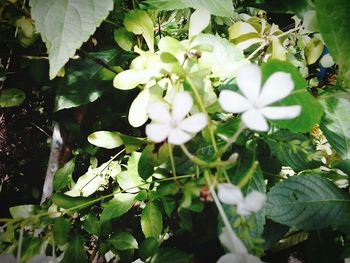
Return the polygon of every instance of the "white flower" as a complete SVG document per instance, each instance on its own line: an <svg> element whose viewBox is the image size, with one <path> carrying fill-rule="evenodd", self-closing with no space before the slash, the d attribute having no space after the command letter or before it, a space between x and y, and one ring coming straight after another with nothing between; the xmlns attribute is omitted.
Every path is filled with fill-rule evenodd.
<svg viewBox="0 0 350 263"><path fill-rule="evenodd" d="M183 144L190 140L192 137L206 126L208 121L205 113L198 113L186 118L193 105L193 100L191 96L188 92L180 92L175 97L172 103L172 113L165 103L157 102L151 104L148 108L148 115L152 122L146 126L146 135L153 141L158 143L163 141L167 138L170 144L178 145Z"/></svg>
<svg viewBox="0 0 350 263"><path fill-rule="evenodd" d="M238 187L231 184L226 183L224 184L218 184L218 197L220 201L226 204L232 205L236 205L236 210L239 215L245 216L249 215L253 212L256 213L261 209L265 202L266 198L265 194L259 192L254 190L249 193L244 199L244 197L241 191Z"/></svg>
<svg viewBox="0 0 350 263"><path fill-rule="evenodd" d="M276 120L287 119L291 119L297 117L301 111L301 105L287 106L267 106L288 96L294 88L294 84L290 74L283 72L277 72L272 74L266 81L262 88L261 87L262 76L260 68L254 64L249 64L241 68L237 73L236 81L239 88L244 96L229 90L223 90L219 96L219 102L221 106L225 111L233 113L242 113L242 120L247 127L253 130L260 131L267 131L269 127L266 119Z"/></svg>

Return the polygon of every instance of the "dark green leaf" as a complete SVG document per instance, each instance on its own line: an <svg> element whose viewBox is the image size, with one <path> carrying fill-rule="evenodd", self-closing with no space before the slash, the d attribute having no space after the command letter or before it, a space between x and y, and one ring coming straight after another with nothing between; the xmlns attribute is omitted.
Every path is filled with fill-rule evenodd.
<svg viewBox="0 0 350 263"><path fill-rule="evenodd" d="M332 164L330 164L332 168L335 168L340 170L345 173L348 177L350 180L350 160L336 160L332 162L330 163Z"/></svg>
<svg viewBox="0 0 350 263"><path fill-rule="evenodd" d="M61 193L57 193L53 195L52 200L54 204L65 209L73 208L76 210L83 208L91 205L95 203L91 201L94 199L87 197L72 197Z"/></svg>
<svg viewBox="0 0 350 263"><path fill-rule="evenodd" d="M298 69L288 62L276 60L271 60L266 63L262 65L263 80L267 80L269 76L276 72L281 72L279 71L290 73L294 82L295 87L289 96L276 104L277 105L285 106L290 105L301 105L302 110L299 116L293 119L289 120L271 121L280 127L288 129L294 132L308 132L312 129L315 124L318 124L323 113L323 109L319 102L315 100L312 96L307 90L307 84L305 79L303 78Z"/></svg>
<svg viewBox="0 0 350 263"><path fill-rule="evenodd" d="M40 253L41 248L43 240L40 239L36 237L29 237L31 236L24 238L22 246L22 253L21 262L26 262L31 258L36 255Z"/></svg>
<svg viewBox="0 0 350 263"><path fill-rule="evenodd" d="M276 222L304 229L320 229L328 226L342 224L346 219L350 210L350 197L340 190L336 185L324 178L316 174L303 174L305 175L294 176L272 187L267 196L266 216Z"/></svg>
<svg viewBox="0 0 350 263"><path fill-rule="evenodd" d="M162 232L163 225L163 221L162 214L160 210L154 203L151 202L147 203L147 204L142 212L141 219L141 224L142 230L146 238L151 237L153 237L158 238L159 236Z"/></svg>
<svg viewBox="0 0 350 263"><path fill-rule="evenodd" d="M26 97L25 93L21 90L12 88L10 89L5 89L0 92L0 108L12 107L17 106L23 103Z"/></svg>
<svg viewBox="0 0 350 263"><path fill-rule="evenodd" d="M154 255L157 251L159 247L159 245L157 239L153 237L150 237L146 239L140 244L139 253L141 260L145 261L150 257Z"/></svg>
<svg viewBox="0 0 350 263"><path fill-rule="evenodd" d="M89 233L93 235L99 236L101 232L101 224L99 221L99 220L95 214L91 213L89 213L82 223L83 228Z"/></svg>
<svg viewBox="0 0 350 263"><path fill-rule="evenodd" d="M266 220L266 223L264 227L263 237L265 241L264 245L264 249L267 250L269 249L280 240L282 239L284 235L288 232L289 228L288 226L277 223L271 220Z"/></svg>
<svg viewBox="0 0 350 263"><path fill-rule="evenodd" d="M56 219L53 228L53 233L54 239L56 244L60 246L66 244L68 240L69 236L70 226L70 221L67 219L63 217L61 217Z"/></svg>
<svg viewBox="0 0 350 263"><path fill-rule="evenodd" d="M115 250L120 251L132 249L137 249L138 247L138 243L137 241L130 233L126 232L122 232L112 235L112 236L108 241Z"/></svg>
<svg viewBox="0 0 350 263"><path fill-rule="evenodd" d="M286 166L290 166L294 171L298 172L304 170L318 167L322 164L320 161L320 156L317 155L315 147L312 146L312 142L305 135L299 134L291 133L285 130L280 130L268 138L267 139L267 143L270 147L271 151L280 161L282 165Z"/></svg>
<svg viewBox="0 0 350 263"><path fill-rule="evenodd" d="M113 199L104 204L103 205L104 209L101 215L101 221L106 221L119 217L124 214L131 209L135 202L135 196L134 194L124 193L119 193L115 195Z"/></svg>
<svg viewBox="0 0 350 263"><path fill-rule="evenodd" d="M345 159L350 159L350 101L346 99L342 98L337 98L336 96L332 96L321 101L325 109L325 114L321 120L320 127L328 141L341 157Z"/></svg>
<svg viewBox="0 0 350 263"><path fill-rule="evenodd" d="M79 235L78 234L74 234L71 240L68 244L68 246L66 250L65 249L64 259L63 257L62 263L69 263L76 262L83 263L88 262L88 261L84 246L84 242L83 238Z"/></svg>
<svg viewBox="0 0 350 263"><path fill-rule="evenodd" d="M336 62L339 66L340 70L340 75L346 87L350 89L350 60L348 59L350 56L350 25L347 20L350 12L350 2L347 0L315 0L315 4L319 26L322 36L328 48L330 53Z"/></svg>
<svg viewBox="0 0 350 263"><path fill-rule="evenodd" d="M172 248L161 248L157 254L152 257L151 263L188 263L192 257L192 256L182 251Z"/></svg>
<svg viewBox="0 0 350 263"><path fill-rule="evenodd" d="M55 172L53 183L53 189L56 191L58 191L64 188L68 185L71 180L71 177L74 171L75 165L75 158L73 158L62 167Z"/></svg>
<svg viewBox="0 0 350 263"><path fill-rule="evenodd" d="M96 100L110 87L112 87L112 81L104 81L100 79L100 74L104 68L99 64L87 58L70 62L66 68L65 78L61 81L56 93L55 111L57 111L69 108L76 107L87 104ZM118 59L122 59L118 50L116 49L109 50L93 53L88 53L92 56L102 61L107 64L116 63Z"/></svg>

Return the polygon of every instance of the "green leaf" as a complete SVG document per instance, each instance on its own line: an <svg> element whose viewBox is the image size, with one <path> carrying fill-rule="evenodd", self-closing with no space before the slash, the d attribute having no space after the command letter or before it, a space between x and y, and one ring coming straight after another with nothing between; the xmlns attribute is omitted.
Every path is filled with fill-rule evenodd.
<svg viewBox="0 0 350 263"><path fill-rule="evenodd" d="M138 243L137 241L130 233L126 232L122 232L112 235L111 237L108 241L115 250L120 251L132 249L137 249L138 247Z"/></svg>
<svg viewBox="0 0 350 263"><path fill-rule="evenodd" d="M103 131L98 131L89 135L88 138L89 143L90 143L96 146L108 149L113 149L123 145L123 141L122 140L117 132Z"/></svg>
<svg viewBox="0 0 350 263"><path fill-rule="evenodd" d="M4 89L0 94L0 108L4 108L18 106L23 103L26 97L25 93L21 90L12 88L10 89Z"/></svg>
<svg viewBox="0 0 350 263"><path fill-rule="evenodd" d="M52 202L59 207L66 209L75 208L75 206L77 210L93 204L93 202L90 202L94 199L87 197L73 197L60 193L55 193L52 198Z"/></svg>
<svg viewBox="0 0 350 263"><path fill-rule="evenodd" d="M147 145L142 152L140 159L138 163L138 172L141 178L145 180L146 180L152 175L154 171L154 167L158 166L162 164L167 161L168 161L169 155L168 144L164 144L160 147L155 146L157 145L152 144L151 145Z"/></svg>
<svg viewBox="0 0 350 263"><path fill-rule="evenodd" d="M117 181L120 187L127 192L132 193L136 193L140 191L139 189L144 183L144 182L138 173L138 164L141 154L137 152L133 152L130 157L128 161L128 168L127 170L120 173L117 177Z"/></svg>
<svg viewBox="0 0 350 263"><path fill-rule="evenodd" d="M131 51L133 43L132 40L132 33L128 32L125 28L121 28L114 30L114 39L119 46L124 50L127 51Z"/></svg>
<svg viewBox="0 0 350 263"><path fill-rule="evenodd" d="M350 89L350 62L348 58L350 57L350 25L347 21L349 15L350 9L350 2L347 0L315 0L315 4L319 26L322 36L328 48L330 53L336 62L339 66L340 70L340 75L346 87Z"/></svg>
<svg viewBox="0 0 350 263"><path fill-rule="evenodd" d="M124 25L127 30L134 33L134 34L141 35L143 36L145 40L150 51L154 52L154 27L152 19L150 17L146 11L142 10L133 10L128 12L125 16L124 21Z"/></svg>
<svg viewBox="0 0 350 263"><path fill-rule="evenodd" d="M100 77L106 69L101 65L90 59L86 58L86 59L73 60L67 64L65 77L60 80L56 94L55 111L58 111L87 104L96 100L104 94L111 86L112 80L104 80ZM121 55L119 50L114 48L113 49L92 53L87 53L91 56L107 64L116 64L126 58Z"/></svg>
<svg viewBox="0 0 350 263"><path fill-rule="evenodd" d="M70 227L70 222L68 219L61 217L56 219L53 228L53 233L54 239L56 244L60 246L65 244L68 242Z"/></svg>
<svg viewBox="0 0 350 263"><path fill-rule="evenodd" d="M182 251L172 248L161 248L157 254L152 257L151 262L152 263L165 263L163 262L170 263L188 263L192 257L192 256Z"/></svg>
<svg viewBox="0 0 350 263"><path fill-rule="evenodd" d="M79 235L75 233L68 245L67 249L65 250L64 257L62 261L62 263L66 263L77 262L83 263L88 262L88 261L84 246L84 242L83 238Z"/></svg>
<svg viewBox="0 0 350 263"><path fill-rule="evenodd" d="M108 221L110 220L121 216L130 210L135 203L135 196L134 194L126 193L119 193L114 195L113 199L104 204L103 205L103 210L100 217L102 222Z"/></svg>
<svg viewBox="0 0 350 263"><path fill-rule="evenodd" d="M31 215L34 211L34 205L20 205L18 206L10 207L9 210L12 217L12 218L16 219L17 218L25 218Z"/></svg>
<svg viewBox="0 0 350 263"><path fill-rule="evenodd" d="M350 159L350 101L346 99L334 96L330 96L322 100L321 102L325 110L325 114L321 120L320 125L321 129L328 141L341 157L346 159Z"/></svg>
<svg viewBox="0 0 350 263"><path fill-rule="evenodd" d="M262 65L262 69L263 79L265 80L275 72L286 72L291 74L295 86L294 89L289 96L281 101L275 104L279 106L296 105L301 105L302 110L299 116L293 119L289 120L271 121L280 127L288 129L294 132L309 132L315 124L318 124L320 120L323 113L323 109L319 102L315 100L312 96L307 90L307 83L298 70L298 69L288 62L276 60L271 60L266 63Z"/></svg>
<svg viewBox="0 0 350 263"><path fill-rule="evenodd" d="M209 25L210 21L211 18L210 13L207 9L196 9L192 14L190 18L189 27L189 38L191 38L199 34Z"/></svg>
<svg viewBox="0 0 350 263"><path fill-rule="evenodd" d="M31 0L30 3L32 17L35 21L36 30L40 33L42 38L46 45L49 54L50 72L50 79L53 79L70 58L74 56L76 50L94 33L96 29L107 16L113 8L113 0L84 0L86 1L72 0L59 1L53 0ZM45 19L50 16L50 19Z"/></svg>
<svg viewBox="0 0 350 263"><path fill-rule="evenodd" d="M75 158L74 158L69 161L62 167L55 172L53 183L53 189L56 191L58 191L66 187L72 179L72 175L74 171L75 167Z"/></svg>
<svg viewBox="0 0 350 263"><path fill-rule="evenodd" d="M163 223L162 214L160 210L154 203L151 202L147 203L147 204L142 212L141 219L141 224L142 230L146 238L151 237L153 237L158 238L161 233L162 233Z"/></svg>
<svg viewBox="0 0 350 263"><path fill-rule="evenodd" d="M234 10L233 5L231 0L208 0L204 1L200 0L148 0L144 2L151 8L159 10L169 10L189 8L190 7L196 9L204 9L208 10L212 14L217 16L228 17L232 17Z"/></svg>
<svg viewBox="0 0 350 263"><path fill-rule="evenodd" d="M320 156L316 153L316 149L312 145L312 141L305 136L301 134L297 134L289 132L285 130L281 130L271 135L266 141L270 148L272 153L278 158L282 165L289 166L295 171L298 172L303 170L310 169L318 167L322 164L320 161Z"/></svg>
<svg viewBox="0 0 350 263"><path fill-rule="evenodd" d="M350 198L340 189L334 184L321 176L314 174L303 174L305 175L294 176L272 187L267 196L266 216L276 222L290 226L294 226L300 228L308 230L324 228L328 226L341 224L347 219L350 208Z"/></svg>
<svg viewBox="0 0 350 263"><path fill-rule="evenodd" d="M39 238L36 237L26 236L23 241L22 246L21 263L27 262L28 260L34 256L39 254L41 249L43 240Z"/></svg>
<svg viewBox="0 0 350 263"><path fill-rule="evenodd" d="M148 258L154 255L157 251L159 247L159 245L157 239L153 237L148 237L150 238L146 238L140 245L139 251L140 259L144 261L147 261Z"/></svg>
<svg viewBox="0 0 350 263"><path fill-rule="evenodd" d="M94 213L89 213L86 217L82 223L83 228L89 233L93 235L100 236L101 232L102 225L97 217Z"/></svg>

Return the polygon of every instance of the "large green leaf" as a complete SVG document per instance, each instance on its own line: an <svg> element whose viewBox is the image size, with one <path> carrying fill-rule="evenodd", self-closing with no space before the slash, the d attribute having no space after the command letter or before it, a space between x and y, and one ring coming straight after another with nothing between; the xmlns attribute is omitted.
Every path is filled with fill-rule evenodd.
<svg viewBox="0 0 350 263"><path fill-rule="evenodd" d="M300 228L308 230L324 228L328 226L342 224L344 220L348 220L350 208L350 198L340 189L336 185L319 175L313 174L303 174L305 175L294 176L272 187L267 196L266 216L276 222L290 226L294 226Z"/></svg>
<svg viewBox="0 0 350 263"><path fill-rule="evenodd" d="M145 206L145 207L143 211L142 210L141 220L141 224L142 230L146 238L147 237L153 237L158 238L161 233L162 233L163 223L162 214L160 210L154 203L150 202Z"/></svg>
<svg viewBox="0 0 350 263"><path fill-rule="evenodd" d="M270 12L285 13L294 13L302 17L303 14L307 11L313 8L312 7L312 6L308 0L297 0L293 1L287 0L262 0L258 1L248 0L249 1L244 1L243 5L248 6L256 7Z"/></svg>
<svg viewBox="0 0 350 263"><path fill-rule="evenodd" d="M137 249L138 247L138 243L137 241L130 233L126 232L122 232L112 235L111 237L108 241L111 245L112 247L118 251L120 251L132 249Z"/></svg>
<svg viewBox="0 0 350 263"><path fill-rule="evenodd" d="M279 71L290 73L295 85L294 89L289 96L276 104L285 106L288 105L301 105L302 110L299 116L290 120L272 121L277 125L282 128L286 128L294 132L309 132L315 124L319 123L321 117L323 113L323 109L319 102L307 91L307 83L298 70L298 69L288 62L276 60L271 60L262 66L263 78L265 80L274 73Z"/></svg>
<svg viewBox="0 0 350 263"><path fill-rule="evenodd" d="M52 231L54 239L57 245L63 245L67 243L69 237L70 225L70 221L67 219L63 217L60 217L56 219L53 227L53 231Z"/></svg>
<svg viewBox="0 0 350 263"><path fill-rule="evenodd" d="M68 245L67 249L65 250L64 257L62 261L64 263L79 262L83 263L88 261L84 246L84 242L83 238L79 235L75 233Z"/></svg>
<svg viewBox="0 0 350 263"><path fill-rule="evenodd" d="M330 96L321 101L323 105L325 110L325 114L321 120L320 127L326 137L328 141L341 157L345 159L350 159L350 101L344 98L338 98L335 96Z"/></svg>
<svg viewBox="0 0 350 263"><path fill-rule="evenodd" d="M322 164L320 161L320 156L316 153L316 149L312 146L312 142L305 135L299 134L291 133L285 130L280 130L271 136L267 138L267 143L270 148L272 153L278 158L282 165L289 166L295 171L298 172L304 170L318 167Z"/></svg>
<svg viewBox="0 0 350 263"><path fill-rule="evenodd" d="M196 9L206 9L212 14L217 16L230 17L233 15L234 10L233 5L231 0L174 0L147 0L145 3L149 5L149 7L159 10L169 10L189 8L190 7Z"/></svg>
<svg viewBox="0 0 350 263"><path fill-rule="evenodd" d="M104 208L102 213L100 217L102 222L108 221L114 218L116 218L124 214L131 209L135 202L136 202L134 194L124 193L119 193L115 195L114 194L114 198L103 205Z"/></svg>
<svg viewBox="0 0 350 263"><path fill-rule="evenodd" d="M22 90L12 88L10 89L6 89L0 92L0 108L11 107L17 106L21 104L22 104L25 99L26 95L25 94Z"/></svg>
<svg viewBox="0 0 350 263"><path fill-rule="evenodd" d="M112 80L101 80L100 76L103 71L106 70L103 66L87 58L85 59L74 60L67 64L65 78L60 83L56 93L55 111L79 106L87 104L96 100L111 86ZM116 63L122 58L119 53L118 49L113 49L92 53L88 53L95 58L100 60L107 64Z"/></svg>
<svg viewBox="0 0 350 263"><path fill-rule="evenodd" d="M349 61L350 53L350 25L347 20L350 12L350 1L346 0L316 0L315 4L319 26L322 36L328 48L330 53L340 68L340 75L344 81L345 86L350 89L350 59Z"/></svg>
<svg viewBox="0 0 350 263"><path fill-rule="evenodd" d="M36 30L40 33L42 38L45 43L49 54L50 70L50 79L53 79L61 69L75 53L76 50L94 33L96 29L107 16L113 8L113 0L31 0L30 3L32 17L35 21Z"/></svg>

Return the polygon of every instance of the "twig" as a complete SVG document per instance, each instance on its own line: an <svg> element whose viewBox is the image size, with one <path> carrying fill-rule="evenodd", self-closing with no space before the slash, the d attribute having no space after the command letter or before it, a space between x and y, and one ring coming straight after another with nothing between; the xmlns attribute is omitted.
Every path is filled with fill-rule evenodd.
<svg viewBox="0 0 350 263"><path fill-rule="evenodd" d="M118 72L112 68L112 67L102 60L81 49L78 49L77 52L81 57L85 57L91 60L105 68L116 74L118 74Z"/></svg>
<svg viewBox="0 0 350 263"><path fill-rule="evenodd" d="M45 131L41 128L32 122L30 122L31 124L42 132L49 137L51 136Z"/></svg>

